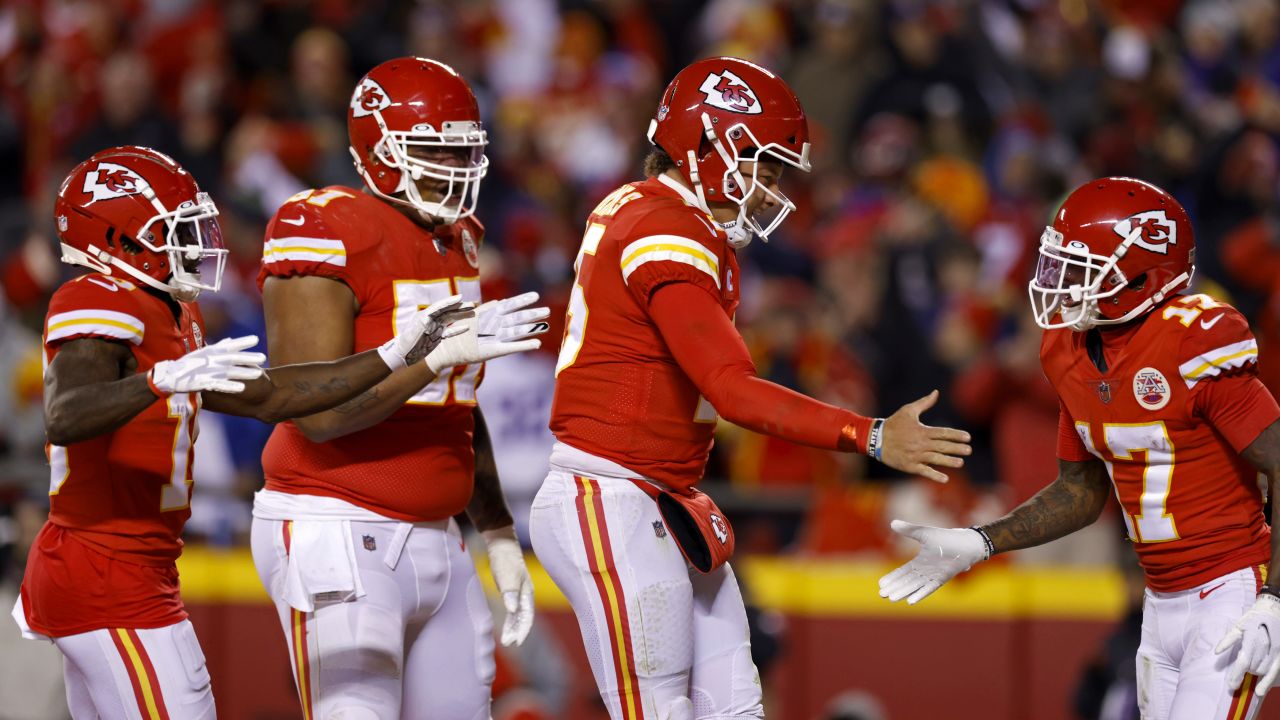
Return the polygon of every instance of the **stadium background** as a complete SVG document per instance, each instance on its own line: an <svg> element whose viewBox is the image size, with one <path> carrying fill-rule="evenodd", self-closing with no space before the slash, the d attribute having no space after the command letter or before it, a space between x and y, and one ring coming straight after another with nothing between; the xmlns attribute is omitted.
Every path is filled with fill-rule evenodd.
<svg viewBox="0 0 1280 720"><path fill-rule="evenodd" d="M856 458L817 452L721 427L707 484L734 521L770 716L785 719L1128 718L1141 582L1113 507L1096 526L1063 542L984 565L914 609L892 606L875 596L875 578L910 552L886 533L890 517L965 525L996 517L1053 478L1056 402L1041 373L1024 287L1041 229L1065 191L1096 175L1129 174L1163 185L1186 205L1198 229L1197 289L1237 304L1255 325L1266 383L1280 391L1280 201L1280 12L1271 0L704 0L419 0L6 0L0 7L0 250L0 606L14 594L27 544L43 519L48 478L42 451L39 331L50 291L72 271L57 263L51 209L58 182L75 162L108 145L142 143L174 155L214 195L232 254L222 293L202 298L210 337L263 331L255 282L265 220L286 197L309 186L358 183L345 148L345 108L355 79L379 61L409 52L448 61L476 88L492 143L479 214L488 229L482 269L488 295L536 288L561 316L584 217L598 198L638 173L646 126L664 82L686 61L711 54L738 54L779 71L803 99L814 136L814 173L788 175L783 186L800 208L771 242L744 251L740 325L764 377L867 414L882 414L937 387L944 400L926 419L972 430L977 455L946 487L893 476ZM196 497L183 573L184 592L208 657L222 717L259 719L298 717L282 637L248 559L246 533L265 425L204 413L201 418ZM529 645L502 655L494 717L603 718L571 617L549 580L537 573L539 621ZM481 391L510 501L522 523L545 466L554 341L547 353L495 362ZM26 642L5 622L0 624L0 719L60 718L57 652Z"/></svg>

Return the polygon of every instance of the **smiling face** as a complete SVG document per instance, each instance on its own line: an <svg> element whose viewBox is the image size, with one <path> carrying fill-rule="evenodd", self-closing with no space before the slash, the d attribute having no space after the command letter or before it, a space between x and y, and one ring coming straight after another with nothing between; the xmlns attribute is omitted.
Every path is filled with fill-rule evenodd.
<svg viewBox="0 0 1280 720"><path fill-rule="evenodd" d="M770 218L780 205L777 198L781 195L779 184L783 174L784 164L778 160L765 159L758 162L751 160L744 160L739 163L739 171L746 184L752 191L741 206L733 202L709 202L708 205L714 218L719 222L725 223L732 222L739 217L740 209L744 208L747 216L754 217L760 214Z"/></svg>

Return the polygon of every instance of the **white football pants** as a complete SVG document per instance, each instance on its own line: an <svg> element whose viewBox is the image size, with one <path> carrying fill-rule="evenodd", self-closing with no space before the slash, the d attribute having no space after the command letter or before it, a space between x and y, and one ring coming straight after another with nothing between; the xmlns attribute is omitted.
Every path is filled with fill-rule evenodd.
<svg viewBox="0 0 1280 720"><path fill-rule="evenodd" d="M209 675L203 654L191 623L185 621L157 629L102 629L53 639L54 643L63 654L68 706L74 720L210 720L216 716Z"/></svg>
<svg viewBox="0 0 1280 720"><path fill-rule="evenodd" d="M661 521L656 502L627 479L579 476L554 466L533 502L530 521L532 544L537 557L574 608L598 688L613 720L682 720L718 718L762 718L761 686L751 655L744 602L729 564L706 576L691 568Z"/></svg>
<svg viewBox="0 0 1280 720"><path fill-rule="evenodd" d="M1143 720L1253 720L1263 704L1253 693L1258 677L1247 674L1239 691L1227 686L1227 670L1235 653L1215 654L1215 648L1235 623L1254 603L1263 577L1261 568L1246 568L1217 578L1195 588L1168 593L1145 590L1141 643L1137 655L1137 680L1138 702Z"/></svg>
<svg viewBox="0 0 1280 720"><path fill-rule="evenodd" d="M366 595L348 600L317 597L313 613L296 610L282 599L288 560L285 537L287 521L253 519L251 547L260 578L277 605L301 699L304 720L488 720L490 711L490 691L495 672L492 616L472 562L455 523L416 524L406 538L396 538L397 522L349 522L359 577Z"/></svg>

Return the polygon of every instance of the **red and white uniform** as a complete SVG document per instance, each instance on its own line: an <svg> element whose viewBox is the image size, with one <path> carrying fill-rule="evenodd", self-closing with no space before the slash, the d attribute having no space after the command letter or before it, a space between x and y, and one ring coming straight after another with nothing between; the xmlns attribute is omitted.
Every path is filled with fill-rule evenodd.
<svg viewBox="0 0 1280 720"><path fill-rule="evenodd" d="M66 447L47 445L51 474L49 519L32 544L21 589L19 622L28 630L53 639L67 658L68 699L75 717L212 717L213 705L203 657L180 598L176 560L182 549L181 531L190 515L192 449L201 397L192 392L159 399L119 429ZM127 345L137 363L136 372L145 373L159 361L175 359L203 345L199 308L193 303L176 303L181 315L176 319L168 303L130 282L91 272L61 286L52 297L44 329L44 366L52 362L65 342L89 337Z"/></svg>
<svg viewBox="0 0 1280 720"><path fill-rule="evenodd" d="M722 231L702 212L689 204L676 190L655 179L622 186L603 201L590 217L577 262L577 275L558 363L551 429L559 441L615 462L675 488L691 485L702 476L712 444L716 413L672 356L647 310L651 292L666 283L689 283L712 294L731 319L739 301L737 258Z"/></svg>
<svg viewBox="0 0 1280 720"><path fill-rule="evenodd" d="M1280 418L1280 408L1257 379L1257 346L1244 318L1235 309L1202 295L1176 296L1153 309L1146 319L1127 328L1100 332L1107 370L1101 371L1090 358L1085 333L1063 329L1045 331L1041 352L1043 368L1062 401L1058 456L1069 461L1103 460L1112 479L1128 531L1146 574L1148 588L1138 663L1139 699L1145 717L1172 718L1253 717L1260 703L1251 702L1251 675L1243 694L1225 689L1225 663L1212 649L1254 600L1270 558L1270 537L1257 470L1239 455L1268 425Z"/></svg>
<svg viewBox="0 0 1280 720"><path fill-rule="evenodd" d="M392 338L416 310L456 293L473 302L481 300L477 253L484 231L477 221L466 219L433 236L388 204L358 190L330 187L298 195L280 208L268 227L259 286L269 277L312 275L332 278L349 286L359 307L354 326L354 353L373 349ZM384 516L409 522L446 519L464 510L471 496L474 469L472 439L475 390L483 366L473 364L446 371L379 425L323 443L311 443L291 421L278 424L262 455L267 490L338 498Z"/></svg>
<svg viewBox="0 0 1280 720"><path fill-rule="evenodd" d="M380 424L325 442L313 443L290 421L276 426L263 453L266 488L255 497L252 549L259 576L275 603L286 636L305 718L333 717L345 709L362 717L400 717L401 706L432 717L487 718L494 670L491 617L469 555L464 551L454 516L466 509L474 486L473 415L482 365L447 369ZM430 233L386 202L351 188L330 187L298 194L280 208L268 226L259 285L271 277L321 276L344 283L355 295L354 353L374 348L389 340L417 309L454 294L479 303L478 248L484 229L470 217Z"/></svg>
<svg viewBox="0 0 1280 720"><path fill-rule="evenodd" d="M654 318L650 300L657 289L671 284L701 294L705 310L732 319L739 297L737 260L722 230L694 205L690 192L664 178L622 186L600 203L587 221L559 360L551 428L557 439L549 473L531 508L531 538L538 558L574 608L599 690L614 720L664 716L691 697L700 716L757 717L762 713L760 687L751 658L745 610L730 564L706 575L692 571L664 526L655 502L632 481L652 480L674 489L689 487L702 478L717 416L686 368L682 368ZM832 443L840 426L831 429Z"/></svg>

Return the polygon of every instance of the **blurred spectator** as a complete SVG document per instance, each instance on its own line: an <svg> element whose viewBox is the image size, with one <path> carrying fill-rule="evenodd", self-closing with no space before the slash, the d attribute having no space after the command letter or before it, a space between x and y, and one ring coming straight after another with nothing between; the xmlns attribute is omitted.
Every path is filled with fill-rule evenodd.
<svg viewBox="0 0 1280 720"><path fill-rule="evenodd" d="M332 182L358 187L346 147L345 115L353 78L383 58L407 51L441 58L474 79L489 136L492 165L484 186L486 293L538 290L553 307L566 303L583 220L594 203L640 163L649 113L670 70L697 55L735 52L782 72L805 102L811 119L814 173L789 173L782 183L801 208L768 245L758 243L742 253L743 293L738 321L763 376L873 415L940 388L944 398L925 421L971 429L977 451L957 480L959 500L898 483L879 465L781 444L722 427L711 468L763 518L780 518L755 547L877 553L883 534L854 532L910 498L974 514L1015 502L1045 483L1052 472L1054 400L1040 377L1024 291L1042 229L1065 190L1101 173L1126 172L1170 187L1195 216L1202 287L1224 289L1256 323L1265 382L1280 389L1280 365L1270 358L1280 341L1277 220L1280 174L1280 12L1271 0L1120 2L923 2L919 0L707 0L696 2L617 0L372 0L368 2L25 0L0 6L0 158L12 171L0 181L0 264L7 304L0 320L0 407L5 465L41 474L38 331L52 274L52 199L61 170L108 144L151 144L193 167L219 202L230 259L223 290L207 308L211 340L225 333L262 332L260 300L254 284L265 220L289 195ZM546 439L537 422L550 391L548 349L519 368L492 367L486 387L498 441L515 509L541 473L518 458ZM228 424L223 490L229 514L257 483L260 426ZM234 523L210 520L209 534L235 538Z"/></svg>

